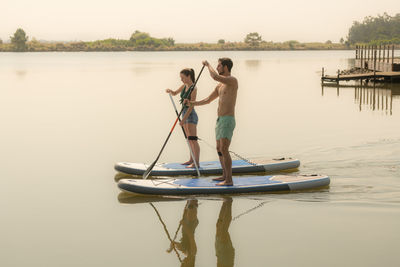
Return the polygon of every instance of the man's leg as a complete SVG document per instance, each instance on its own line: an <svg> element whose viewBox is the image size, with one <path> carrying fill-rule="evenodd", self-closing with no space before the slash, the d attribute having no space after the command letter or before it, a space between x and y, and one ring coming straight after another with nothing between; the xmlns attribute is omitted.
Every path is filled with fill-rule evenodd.
<svg viewBox="0 0 400 267"><path fill-rule="evenodd" d="M233 185L232 174L232 160L229 152L230 140L226 138L222 138L219 140L220 144L220 151L222 154L222 159L223 163L221 163L221 165L223 164L223 171L225 180L220 183L216 184L219 185Z"/></svg>
<svg viewBox="0 0 400 267"><path fill-rule="evenodd" d="M212 179L215 181L224 181L225 179L225 170L223 157L221 151L221 139L220 139L216 141L216 145L218 156L223 172L222 176L217 178Z"/></svg>

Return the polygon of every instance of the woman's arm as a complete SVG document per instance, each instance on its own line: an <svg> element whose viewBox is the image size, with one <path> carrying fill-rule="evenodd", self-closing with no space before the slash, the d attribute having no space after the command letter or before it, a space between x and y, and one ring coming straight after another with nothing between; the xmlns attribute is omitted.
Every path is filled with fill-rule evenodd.
<svg viewBox="0 0 400 267"><path fill-rule="evenodd" d="M178 89L174 91L170 89L166 89L166 93L172 94L174 96L181 92L185 86L184 84L182 85L181 85Z"/></svg>

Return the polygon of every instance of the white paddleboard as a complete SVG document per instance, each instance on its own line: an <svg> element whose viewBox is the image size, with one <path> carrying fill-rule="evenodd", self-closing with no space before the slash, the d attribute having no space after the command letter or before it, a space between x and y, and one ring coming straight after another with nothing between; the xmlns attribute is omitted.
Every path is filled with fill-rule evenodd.
<svg viewBox="0 0 400 267"><path fill-rule="evenodd" d="M251 162L243 160L232 160L232 173L242 173L263 172L268 171L268 172L285 170L290 169L295 169L300 166L300 162L298 159L286 158L278 158L280 159L262 160L255 160ZM197 173L195 168L187 168L187 165L183 165L179 163L164 163L160 164L156 164L149 175L156 176L164 176L187 175L196 175ZM146 171L150 164L125 162L115 163L115 170L124 173L135 175L142 175ZM204 162L200 162L199 170L201 174L222 174L222 169L219 161L206 161Z"/></svg>

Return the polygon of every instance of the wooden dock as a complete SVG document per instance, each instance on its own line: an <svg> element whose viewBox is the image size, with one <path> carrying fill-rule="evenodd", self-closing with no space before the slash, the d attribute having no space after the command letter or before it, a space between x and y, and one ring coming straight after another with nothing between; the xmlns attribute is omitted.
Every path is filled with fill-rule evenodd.
<svg viewBox="0 0 400 267"><path fill-rule="evenodd" d="M355 67L361 69L374 71L385 72L400 71L400 59L396 59L394 56L394 45L391 46L387 45L379 46L356 46L355 61Z"/></svg>
<svg viewBox="0 0 400 267"><path fill-rule="evenodd" d="M334 82L338 83L340 81L361 80L374 80L381 79L393 81L394 80L399 80L400 78L400 72L368 72L366 73L355 74L335 75L325 75L321 78L323 82Z"/></svg>
<svg viewBox="0 0 400 267"><path fill-rule="evenodd" d="M382 46L356 46L355 57L355 67L359 73L342 74L338 69L337 75L324 75L324 68L322 68L322 74L321 79L322 83L327 82L332 82L339 83L340 81L361 80L381 80L394 82L400 81L400 59L394 57L394 46Z"/></svg>

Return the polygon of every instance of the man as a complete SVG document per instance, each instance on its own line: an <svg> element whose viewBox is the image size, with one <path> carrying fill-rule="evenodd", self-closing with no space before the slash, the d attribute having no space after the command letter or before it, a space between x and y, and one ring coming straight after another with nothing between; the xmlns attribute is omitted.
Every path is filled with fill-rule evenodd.
<svg viewBox="0 0 400 267"><path fill-rule="evenodd" d="M218 117L215 130L216 134L216 144L220 162L223 169L223 173L222 177L215 178L216 181L221 181L216 185L222 185L229 186L233 185L232 176L232 160L229 152L229 148L235 126L235 108L238 86L238 82L236 78L230 75L233 64L231 59L227 58L220 58L218 61L217 72L213 69L207 61L203 61L203 65L208 67L210 75L213 79L219 82L214 91L206 98L200 101L193 101L185 100L185 103L195 106L208 104L217 98L219 98L218 109Z"/></svg>

